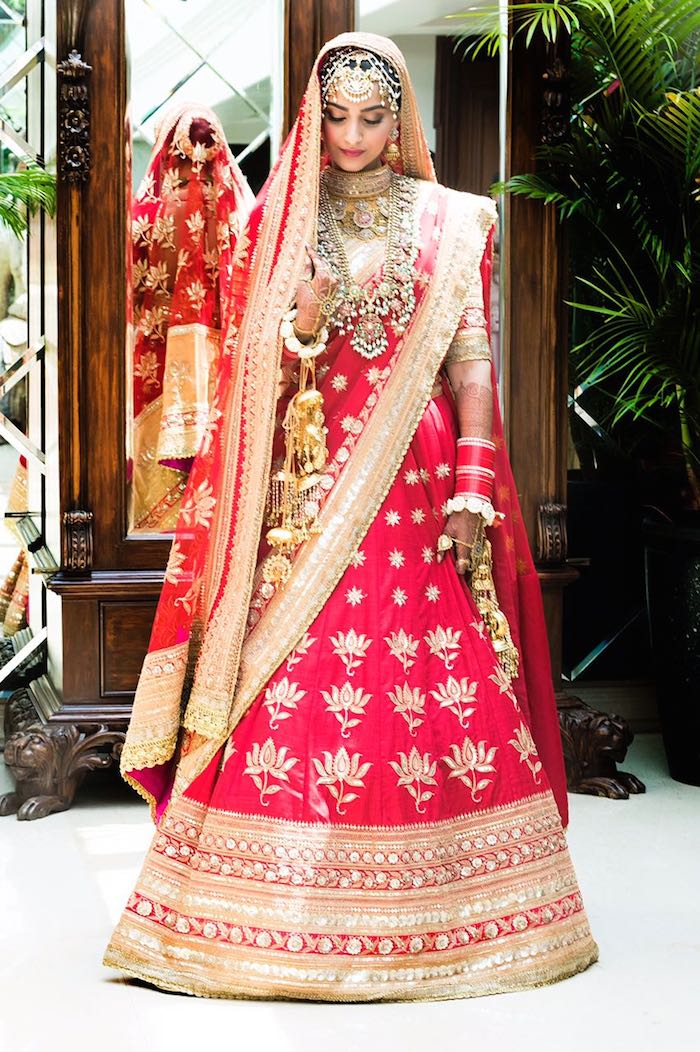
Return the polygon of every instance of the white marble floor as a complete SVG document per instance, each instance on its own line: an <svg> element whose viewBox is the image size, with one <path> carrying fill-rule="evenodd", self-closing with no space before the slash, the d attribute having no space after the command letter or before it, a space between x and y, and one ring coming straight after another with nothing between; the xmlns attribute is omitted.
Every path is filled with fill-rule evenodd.
<svg viewBox="0 0 700 1052"><path fill-rule="evenodd" d="M698 1049L697 1009L700 989L700 789L679 784L668 778L658 736L642 735L633 744L625 766L646 781L647 793L624 802L571 795L569 842L591 924L602 954L599 962L583 974L544 989L468 1000L420 1004L348 1005L200 1000L130 984L100 965L103 948L134 881L152 832L144 805L118 787L95 785L70 811L30 824L0 818L0 1049L9 1052L122 1052L136 1048L152 1052L208 1049L235 1052L436 1052L440 1050L516 1049L520 1052L652 1052L662 1044L680 1050Z"/></svg>

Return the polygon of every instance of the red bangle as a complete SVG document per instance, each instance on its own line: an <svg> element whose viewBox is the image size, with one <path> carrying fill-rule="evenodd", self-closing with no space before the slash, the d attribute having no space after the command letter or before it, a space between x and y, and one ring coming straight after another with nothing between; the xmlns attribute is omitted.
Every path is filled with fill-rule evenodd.
<svg viewBox="0 0 700 1052"><path fill-rule="evenodd" d="M456 483L455 496L475 496L485 500L490 500L493 490L495 475L494 469L495 457L495 444L487 439L473 438L459 438L457 444Z"/></svg>

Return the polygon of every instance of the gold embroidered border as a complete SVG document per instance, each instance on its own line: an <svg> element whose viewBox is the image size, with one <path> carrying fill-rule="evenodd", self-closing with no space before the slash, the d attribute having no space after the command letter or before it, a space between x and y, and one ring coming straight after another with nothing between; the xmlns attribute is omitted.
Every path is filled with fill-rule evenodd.
<svg viewBox="0 0 700 1052"><path fill-rule="evenodd" d="M471 360L491 360L492 356L490 345L486 331L482 329L470 329L466 330L459 330L455 336L445 356L445 366Z"/></svg>
<svg viewBox="0 0 700 1052"><path fill-rule="evenodd" d="M156 835L138 883L106 953L105 963L161 986L212 996L298 997L333 1000L418 999L480 995L552 982L580 971L599 957L590 931L552 795L549 791L490 811L407 827L333 826L214 811L183 796ZM280 885L265 874L275 867L319 865L326 871L341 864L349 871L368 869L387 878L369 888L361 881L336 887ZM171 852L155 850L157 841L180 829L178 836L192 836L220 862L214 872L194 866L183 874L181 858L176 857L186 840L171 843ZM436 855L449 856L472 872L446 886L427 885L415 876L437 866ZM488 867L505 845L519 845L522 858L504 869ZM226 842L234 844L244 866L239 874L225 874ZM538 854L526 850L549 839L560 841L557 850ZM410 888L404 879L408 863L413 863Z"/></svg>

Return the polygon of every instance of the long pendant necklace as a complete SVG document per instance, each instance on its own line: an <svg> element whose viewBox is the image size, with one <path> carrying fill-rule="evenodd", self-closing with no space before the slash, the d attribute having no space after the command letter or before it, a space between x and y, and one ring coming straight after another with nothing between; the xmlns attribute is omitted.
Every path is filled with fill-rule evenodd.
<svg viewBox="0 0 700 1052"><path fill-rule="evenodd" d="M415 180L392 175L388 193L387 244L383 272L365 288L354 280L341 231L332 206L325 180L321 178L319 220L319 250L336 274L339 282L334 309L330 323L342 333L352 332L351 343L354 350L369 361L383 354L388 346L387 324L398 334L404 332L415 308L414 266L418 251L414 219L417 188Z"/></svg>

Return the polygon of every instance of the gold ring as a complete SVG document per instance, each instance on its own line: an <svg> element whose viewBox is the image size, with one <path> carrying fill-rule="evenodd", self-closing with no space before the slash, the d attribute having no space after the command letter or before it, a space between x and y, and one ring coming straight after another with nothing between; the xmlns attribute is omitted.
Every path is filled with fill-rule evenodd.
<svg viewBox="0 0 700 1052"><path fill-rule="evenodd" d="M443 532L438 538L437 543L437 552L443 552L449 550L453 544L453 538Z"/></svg>

